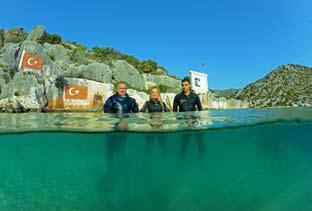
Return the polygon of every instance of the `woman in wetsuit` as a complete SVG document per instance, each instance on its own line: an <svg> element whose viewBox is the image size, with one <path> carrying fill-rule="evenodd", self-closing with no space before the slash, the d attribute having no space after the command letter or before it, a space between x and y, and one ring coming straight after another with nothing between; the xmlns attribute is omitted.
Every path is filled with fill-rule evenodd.
<svg viewBox="0 0 312 211"><path fill-rule="evenodd" d="M170 111L166 104L162 101L159 88L157 86L153 86L150 90L150 99L147 101L145 103L140 111L142 112L146 112L150 113L150 121L149 123L152 129L159 130L161 130L163 126L162 125L162 117L161 112L168 112ZM146 135L145 138L145 154L147 157L152 153L150 153L153 148L154 142L158 142L161 152L162 155L165 155L166 150L165 149L166 140L166 136L159 134L156 137L155 133L150 135Z"/></svg>
<svg viewBox="0 0 312 211"><path fill-rule="evenodd" d="M145 103L141 109L141 110L139 111L144 112L148 111L149 113L162 112L168 112L170 111L165 103L162 101L159 88L157 86L153 86L150 90L150 99L147 101Z"/></svg>

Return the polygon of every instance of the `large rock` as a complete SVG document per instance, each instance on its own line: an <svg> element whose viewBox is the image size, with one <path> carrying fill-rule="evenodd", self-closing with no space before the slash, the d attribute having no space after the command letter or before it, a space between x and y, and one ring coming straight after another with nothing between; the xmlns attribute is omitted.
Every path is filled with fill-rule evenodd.
<svg viewBox="0 0 312 211"><path fill-rule="evenodd" d="M1 83L1 95L0 99L4 100L7 99L7 101L13 103L13 102L17 103L20 111L40 111L44 108L47 101L43 84L39 84L39 83L35 75L23 74L16 74L13 80L11 80L7 83ZM3 106L2 109L3 111Z"/></svg>
<svg viewBox="0 0 312 211"><path fill-rule="evenodd" d="M48 55L51 60L54 61L64 60L68 62L69 59L68 54L68 49L64 48L62 45L56 44L58 45L54 45L47 43L45 43L44 46L46 48L47 52Z"/></svg>
<svg viewBox="0 0 312 211"><path fill-rule="evenodd" d="M159 86L162 91L171 92L177 93L181 91L181 80L176 79L168 76L166 75L157 75L147 74L143 74L143 78L145 82L145 88L146 90L150 89L150 87L155 85Z"/></svg>
<svg viewBox="0 0 312 211"><path fill-rule="evenodd" d="M3 70L0 66L0 99L6 98L3 96L3 94L4 90L7 82L8 82L9 78L9 74L8 76L7 73L3 72Z"/></svg>
<svg viewBox="0 0 312 211"><path fill-rule="evenodd" d="M64 93L65 91L64 89L55 87L55 84L51 84L46 90L48 101L48 105L47 110L70 110L75 111L73 110L96 111L102 111L105 101L108 97L112 95L113 91L113 84L95 82L90 80L74 78L65 78L66 82L66 85L79 85L77 86L87 87L87 99L68 99Z"/></svg>
<svg viewBox="0 0 312 211"><path fill-rule="evenodd" d="M18 56L19 45L15 43L6 43L0 50L0 66L2 66L8 68L17 68L19 63Z"/></svg>
<svg viewBox="0 0 312 211"><path fill-rule="evenodd" d="M144 80L142 76L138 70L131 65L125 61L121 60L120 60L113 62L113 66L112 70L113 78L115 82L122 81L124 81L128 83L129 87L138 90L144 90Z"/></svg>
<svg viewBox="0 0 312 211"><path fill-rule="evenodd" d="M40 44L34 41L30 41L26 40L27 41L22 42L20 49L18 52L18 55L16 59L17 63L20 61L23 50L25 50L25 52L35 55L38 55L42 57L44 61L44 66L42 71L40 72L35 71L38 73L39 73L44 76L46 75L48 76L56 72L54 69L55 68L54 63L48 54L48 53L47 49Z"/></svg>
<svg viewBox="0 0 312 211"><path fill-rule="evenodd" d="M100 63L95 62L88 65L84 65L78 66L72 65L66 70L61 74L66 77L77 78L81 78L95 81L105 83L110 83L112 80L112 72L108 65L101 63Z"/></svg>
<svg viewBox="0 0 312 211"><path fill-rule="evenodd" d="M39 41L43 39L47 34L45 30L44 26L38 25L40 26L35 27L32 31L30 31L26 39L26 40L33 41Z"/></svg>
<svg viewBox="0 0 312 211"><path fill-rule="evenodd" d="M15 99L11 98L6 98L4 99L0 99L0 112L13 113L18 113L23 112L18 103Z"/></svg>
<svg viewBox="0 0 312 211"><path fill-rule="evenodd" d="M24 50L28 53L34 54L37 55L41 55L45 60L49 59L48 52L47 54L47 49L45 48L40 44L34 41L29 41L27 40L21 43L21 51Z"/></svg>

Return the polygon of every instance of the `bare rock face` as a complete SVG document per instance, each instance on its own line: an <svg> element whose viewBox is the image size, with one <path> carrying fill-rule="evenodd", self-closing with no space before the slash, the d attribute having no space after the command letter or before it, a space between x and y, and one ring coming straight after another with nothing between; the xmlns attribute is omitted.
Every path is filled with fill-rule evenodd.
<svg viewBox="0 0 312 211"><path fill-rule="evenodd" d="M139 90L144 90L144 81L142 76L138 70L131 65L126 62L127 61L120 60L113 63L112 73L114 81L126 81L131 88Z"/></svg>
<svg viewBox="0 0 312 211"><path fill-rule="evenodd" d="M158 85L162 91L169 92L177 93L180 92L181 88L181 80L176 79L168 76L166 75L157 75L147 74L143 74L143 76L145 83L145 88L148 89L153 86L156 85Z"/></svg>
<svg viewBox="0 0 312 211"><path fill-rule="evenodd" d="M94 62L93 63L86 65L81 65L77 67L78 66L70 65L66 70L62 72L62 75L66 77L79 78L97 81L98 82L107 83L111 83L112 79L112 71L108 65L102 63Z"/></svg>
<svg viewBox="0 0 312 211"><path fill-rule="evenodd" d="M28 75L16 74L12 80L7 83L1 83L0 81L1 87L1 91L0 100L2 100L2 108L0 105L0 109L5 112L5 108L12 112L23 112L36 111L40 111L44 108L47 101L46 97L44 93L44 89L43 85L39 83L35 75ZM10 103L10 106L8 107L4 105L4 101Z"/></svg>

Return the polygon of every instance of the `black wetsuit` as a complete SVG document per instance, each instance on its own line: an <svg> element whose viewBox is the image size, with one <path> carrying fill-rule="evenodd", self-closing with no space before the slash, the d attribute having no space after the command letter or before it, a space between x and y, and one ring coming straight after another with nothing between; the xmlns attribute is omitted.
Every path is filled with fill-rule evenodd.
<svg viewBox="0 0 312 211"><path fill-rule="evenodd" d="M193 92L189 92L191 93L187 96L182 92L181 93L176 95L174 99L173 110L175 112L177 112L179 108L179 112L194 111L196 110L195 106L197 106L197 110L200 111L202 110L202 107L199 96Z"/></svg>
<svg viewBox="0 0 312 211"><path fill-rule="evenodd" d="M138 105L135 100L134 98L129 97L128 93L124 96L122 96L118 94L115 94L110 97L107 100L104 105L104 112L107 113L131 113L129 112L135 113L139 112Z"/></svg>
<svg viewBox="0 0 312 211"><path fill-rule="evenodd" d="M163 105L158 101L148 100L150 101L146 101L141 110L139 111L144 112L147 110L149 113L158 112L169 112L169 110L164 102L162 103Z"/></svg>

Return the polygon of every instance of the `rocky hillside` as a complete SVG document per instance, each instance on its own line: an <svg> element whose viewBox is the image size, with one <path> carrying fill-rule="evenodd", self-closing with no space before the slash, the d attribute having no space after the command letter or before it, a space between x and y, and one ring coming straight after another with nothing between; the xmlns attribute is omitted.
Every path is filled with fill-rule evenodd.
<svg viewBox="0 0 312 211"><path fill-rule="evenodd" d="M113 83L122 80L127 81L129 86L138 90L147 90L153 83L157 82L163 91L169 91L174 92L178 91L177 86L180 83L179 78L167 75L166 69L151 60L141 61L134 57L123 54L111 48L107 48L95 47L89 50L82 45L75 42L67 42L63 41L60 35L47 33L43 26L39 26L27 34L23 29L0 30L0 49L1 47L0 67L7 69L16 69L23 49L30 53L44 57L46 67L52 75L60 75L66 77L73 77L94 80L100 82Z"/></svg>
<svg viewBox="0 0 312 211"><path fill-rule="evenodd" d="M232 95L232 97L239 100L243 100L248 102L252 105L250 106L259 107L286 106L312 106L312 68L300 65L282 65L268 74L263 78L255 82L250 84L243 89L239 91Z"/></svg>
<svg viewBox="0 0 312 211"><path fill-rule="evenodd" d="M90 50L75 42L65 42L58 34L49 34L43 26L38 26L31 31L27 32L20 28L8 30L0 30L0 112L19 112L55 110L85 110L100 111L105 101L114 91L114 84L118 81L126 81L130 89L128 92L136 98L140 106L149 98L146 92L150 87L157 84L160 88L167 103L170 106L176 93L180 91L180 79L168 74L166 69L151 60L141 61L134 57L129 55L123 54L111 48L94 47ZM223 98L218 98L210 92L201 96L205 108L228 108L245 107L248 105L238 100L227 100Z"/></svg>

